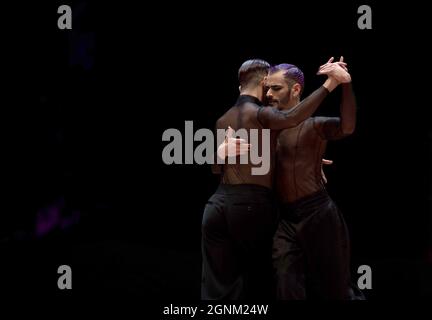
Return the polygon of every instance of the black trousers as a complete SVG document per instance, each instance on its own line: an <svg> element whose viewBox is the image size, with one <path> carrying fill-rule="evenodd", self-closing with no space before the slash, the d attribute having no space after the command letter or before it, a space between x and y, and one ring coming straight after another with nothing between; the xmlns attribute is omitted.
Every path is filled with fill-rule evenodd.
<svg viewBox="0 0 432 320"><path fill-rule="evenodd" d="M291 204L280 204L280 221L274 237L273 252L273 262L276 278L276 292L277 298L282 300L325 299L350 299L350 255L349 234L343 216L334 203L325 191L321 191Z"/></svg>
<svg viewBox="0 0 432 320"><path fill-rule="evenodd" d="M277 224L277 219L273 194L270 189L256 185L229 185L221 184L215 194L209 199L204 212L202 223L202 259L203 257L201 296L204 300L218 299L223 300L250 299L257 298L270 300L272 291L272 267L271 256L272 240Z"/></svg>

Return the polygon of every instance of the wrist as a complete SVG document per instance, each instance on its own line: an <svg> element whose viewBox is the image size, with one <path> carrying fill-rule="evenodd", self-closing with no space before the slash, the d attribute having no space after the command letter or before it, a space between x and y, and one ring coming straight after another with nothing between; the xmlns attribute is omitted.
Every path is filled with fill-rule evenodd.
<svg viewBox="0 0 432 320"><path fill-rule="evenodd" d="M333 91L339 84L339 83L335 78L329 77L325 82L323 85L329 92Z"/></svg>

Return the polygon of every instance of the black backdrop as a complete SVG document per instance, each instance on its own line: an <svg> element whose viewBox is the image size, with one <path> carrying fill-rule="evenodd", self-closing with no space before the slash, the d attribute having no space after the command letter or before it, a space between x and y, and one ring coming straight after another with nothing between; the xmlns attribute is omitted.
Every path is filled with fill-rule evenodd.
<svg viewBox="0 0 432 320"><path fill-rule="evenodd" d="M74 293L102 292L126 292L172 301L183 299L199 300L200 263L200 224L204 205L218 183L207 165L164 165L161 156L163 147L162 134L168 127L184 131L184 121L192 120L195 128L213 128L215 120L234 102L238 93L237 69L244 60L256 57L275 63L291 62L303 69L306 77L305 96L324 81L315 74L317 67L330 57L343 55L350 68L359 109L357 130L353 136L330 144L326 156L335 163L326 169L330 193L344 213L351 232L354 279L358 265L369 264L373 272L373 289L365 292L369 299L426 297L431 295L431 251L430 184L430 140L428 114L428 71L426 47L426 13L414 5L404 7L369 4L372 8L373 30L359 30L357 9L362 3L252 3L224 4L217 2L203 4L169 3L140 5L124 2L113 4L69 1L73 11L73 30L58 30L57 23L59 2L19 5L6 9L7 27L3 29L5 90L2 121L3 155L1 246L6 255L2 278L9 288L57 293L57 266L68 263L74 271ZM60 216L73 222L61 228L61 220L42 234L37 234L36 223L55 206ZM340 91L336 91L319 110L318 114L337 115Z"/></svg>

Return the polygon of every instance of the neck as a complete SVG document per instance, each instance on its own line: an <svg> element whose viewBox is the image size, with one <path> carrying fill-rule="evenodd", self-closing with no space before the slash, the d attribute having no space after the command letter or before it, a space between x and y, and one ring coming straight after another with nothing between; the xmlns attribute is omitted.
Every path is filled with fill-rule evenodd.
<svg viewBox="0 0 432 320"><path fill-rule="evenodd" d="M253 88L247 88L243 89L240 91L240 95L247 95L252 96L260 100L261 101L263 101L263 91L261 87L257 87Z"/></svg>

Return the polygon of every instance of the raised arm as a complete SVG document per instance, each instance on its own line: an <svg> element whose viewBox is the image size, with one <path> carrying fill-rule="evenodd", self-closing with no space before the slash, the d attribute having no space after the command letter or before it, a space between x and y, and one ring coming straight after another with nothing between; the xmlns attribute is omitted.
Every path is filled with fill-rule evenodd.
<svg viewBox="0 0 432 320"><path fill-rule="evenodd" d="M297 125L311 116L331 90L329 89L334 89L338 84L335 79L331 79L329 78L324 85L319 88L293 108L289 110L282 111L269 107L260 107L257 113L257 119L263 128L278 130L297 126Z"/></svg>
<svg viewBox="0 0 432 320"><path fill-rule="evenodd" d="M350 82L351 78L344 68L344 62L340 62L332 63L332 57L325 65L321 66L320 70L317 74L324 74L328 75L328 78L323 85L292 109L283 111L272 108L263 107L258 110L257 117L258 122L265 128L279 130L296 126L311 116L322 102L329 92L333 91L340 83Z"/></svg>
<svg viewBox="0 0 432 320"><path fill-rule="evenodd" d="M320 135L325 139L339 139L351 134L354 132L356 123L356 103L355 98L352 87L352 82L342 84L342 96L340 108L340 117L318 117L314 119L314 124Z"/></svg>

